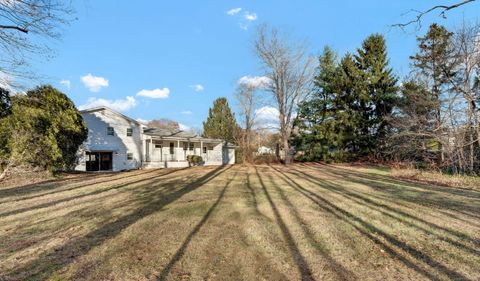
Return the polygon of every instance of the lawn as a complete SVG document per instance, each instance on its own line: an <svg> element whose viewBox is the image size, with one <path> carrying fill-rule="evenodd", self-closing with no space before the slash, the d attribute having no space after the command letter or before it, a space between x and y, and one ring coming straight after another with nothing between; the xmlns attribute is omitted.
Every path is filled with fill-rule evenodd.
<svg viewBox="0 0 480 281"><path fill-rule="evenodd" d="M0 280L272 280L480 280L480 191L427 185L390 178L388 170L375 168L313 164L295 164L290 166L253 166L197 167L185 169L144 170L113 174L77 174L64 179L20 187L0 187Z"/></svg>

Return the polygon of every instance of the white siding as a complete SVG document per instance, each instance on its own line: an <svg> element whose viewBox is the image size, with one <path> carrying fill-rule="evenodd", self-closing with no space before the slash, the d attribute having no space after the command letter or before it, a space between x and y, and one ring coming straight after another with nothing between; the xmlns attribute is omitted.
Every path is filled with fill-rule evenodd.
<svg viewBox="0 0 480 281"><path fill-rule="evenodd" d="M142 142L143 131L142 126L108 110L100 110L98 111L81 113L87 125L89 131L87 140L82 146L79 152L79 163L75 170L80 170L85 171L85 166L84 151L112 151L113 160L112 163L112 171L118 171L123 170L136 169L141 167L143 151ZM113 136L107 134L107 127L113 127L115 132ZM127 128L132 128L133 132L132 136L127 136ZM133 153L133 160L127 160L127 153Z"/></svg>
<svg viewBox="0 0 480 281"><path fill-rule="evenodd" d="M78 152L78 164L75 169L79 171L86 171L85 154L86 151L95 152L112 152L112 170L117 171L141 168L143 163L143 167L187 167L186 155L194 154L202 156L205 165L211 165L234 164L235 160L234 148L230 146L225 146L218 141L196 138L190 142L194 143L194 149L185 151L183 148L189 141L175 139L169 140L152 140L151 136L143 134L143 126L127 117L105 108L81 112L89 131L87 140L83 143ZM114 127L114 135L107 135L107 127ZM146 162L147 147L146 142L147 138L149 146L148 151L150 161ZM174 142L174 154L170 155L170 143ZM127 136L127 129L132 127L133 131L132 136ZM133 159L128 161L127 157L127 153L132 153ZM162 144L162 149L155 147L155 143ZM202 145L207 148L206 153L203 153ZM211 150L207 147L214 147Z"/></svg>

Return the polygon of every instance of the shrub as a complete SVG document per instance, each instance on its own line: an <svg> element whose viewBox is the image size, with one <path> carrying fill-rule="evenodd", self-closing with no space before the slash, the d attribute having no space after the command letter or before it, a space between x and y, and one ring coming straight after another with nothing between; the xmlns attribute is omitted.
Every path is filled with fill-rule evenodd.
<svg viewBox="0 0 480 281"><path fill-rule="evenodd" d="M195 154L192 158L194 164L197 165L201 164L203 160L201 156L196 155Z"/></svg>
<svg viewBox="0 0 480 281"><path fill-rule="evenodd" d="M195 155L188 155L187 158L188 163L189 161L189 165L197 165L201 164L203 160L201 156Z"/></svg>

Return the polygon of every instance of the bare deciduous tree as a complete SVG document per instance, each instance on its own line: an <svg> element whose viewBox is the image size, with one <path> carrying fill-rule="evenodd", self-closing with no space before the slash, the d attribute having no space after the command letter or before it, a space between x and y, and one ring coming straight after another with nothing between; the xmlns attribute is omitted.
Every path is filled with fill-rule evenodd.
<svg viewBox="0 0 480 281"><path fill-rule="evenodd" d="M147 124L148 127L153 128L163 129L168 130L174 132L180 130L180 127L178 122L165 118L159 118L161 119L156 119L150 120Z"/></svg>
<svg viewBox="0 0 480 281"><path fill-rule="evenodd" d="M238 104L242 128L239 128L239 132L237 134L237 140L242 152L243 163L252 163L253 151L254 150L252 140L254 136L254 127L257 115L257 110L262 101L261 97L258 92L258 85L254 85L251 83L243 83L240 81L237 87L235 96Z"/></svg>
<svg viewBox="0 0 480 281"><path fill-rule="evenodd" d="M72 10L70 1L55 0L2 0L0 3L0 54L2 58L0 60L0 82L5 86L10 86L13 82L11 78L29 79L36 77L28 68L30 59L34 56L37 58L41 56L47 57L52 54L49 44L49 40L55 39L59 39L62 32L61 27L69 23L72 19Z"/></svg>
<svg viewBox="0 0 480 281"><path fill-rule="evenodd" d="M455 139L463 154L467 151L468 155L461 158L466 160L463 164L469 172L473 172L477 163L476 146L480 139L480 121L478 103L480 100L480 87L479 83L480 67L480 24L470 25L464 24L454 32L452 43L456 53L457 66L455 70L455 75L450 80L454 92L458 93L463 99L464 106L461 107L464 111L462 123L462 135L457 135Z"/></svg>
<svg viewBox="0 0 480 281"><path fill-rule="evenodd" d="M311 84L313 80L313 58L307 55L307 51L306 44L291 40L286 35L281 33L276 29L264 25L258 28L256 38L254 42L255 51L266 73L265 76L270 77L271 83L268 89L273 95L273 99L279 112L279 122L281 143L285 153L284 162L287 164L291 162L290 147L289 142L293 129L294 115L296 111L298 103L304 99L311 89Z"/></svg>

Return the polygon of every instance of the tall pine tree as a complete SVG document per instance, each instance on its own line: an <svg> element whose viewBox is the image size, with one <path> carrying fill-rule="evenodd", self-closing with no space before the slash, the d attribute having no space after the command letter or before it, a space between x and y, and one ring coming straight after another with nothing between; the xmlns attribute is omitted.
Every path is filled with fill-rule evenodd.
<svg viewBox="0 0 480 281"><path fill-rule="evenodd" d="M449 80L455 75L454 70L456 64L455 55L455 51L452 47L451 41L453 34L444 27L437 24L432 24L425 36L417 38L419 49L418 53L411 57L414 67L423 80L427 82L429 90L429 94L432 95L432 99L437 105L432 121L435 125L435 131L438 132L438 137L441 138L443 133L442 110L442 96L449 91ZM443 163L444 157L442 142L438 141L438 158L437 160L439 164Z"/></svg>
<svg viewBox="0 0 480 281"><path fill-rule="evenodd" d="M227 142L235 142L235 134L237 130L238 126L236 122L234 114L231 109L226 98L224 97L220 97L214 101L213 107L209 109L209 113L207 119L203 124L203 136L208 138L212 138L221 139Z"/></svg>
<svg viewBox="0 0 480 281"><path fill-rule="evenodd" d="M347 161L370 155L375 152L380 144L379 140L385 139L389 130L386 118L390 116L397 101L397 80L392 73L392 69L388 65L388 60L385 42L383 36L375 34L366 39L355 55L347 54L338 63L335 54L330 48L326 48L319 60L318 74L315 78L315 90L308 101L303 103L299 111L300 134L295 139L295 145L305 152L305 160L322 160Z"/></svg>
<svg viewBox="0 0 480 281"><path fill-rule="evenodd" d="M361 126L362 139L366 142L360 153L367 154L377 147L379 141L384 140L387 134L388 128L388 123L385 118L390 116L396 102L398 95L396 84L398 79L393 75L393 71L389 66L385 40L383 36L379 34L375 34L370 36L362 43L362 47L358 49L355 58L360 75L360 87L357 87L358 94L362 119Z"/></svg>

